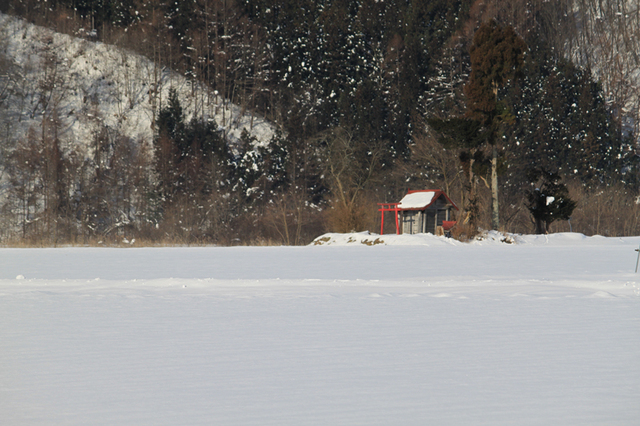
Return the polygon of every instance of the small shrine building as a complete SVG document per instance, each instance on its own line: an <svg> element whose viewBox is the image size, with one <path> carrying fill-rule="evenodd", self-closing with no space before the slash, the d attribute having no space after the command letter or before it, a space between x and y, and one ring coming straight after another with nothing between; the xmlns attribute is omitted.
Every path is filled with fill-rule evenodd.
<svg viewBox="0 0 640 426"><path fill-rule="evenodd" d="M381 234L384 234L384 216L385 212L392 212L395 216L396 234L406 234L429 233L436 235L442 235L453 227L457 223L453 220L452 209L458 210L458 208L442 190L408 190L408 193L397 203L378 203L381 214Z"/></svg>

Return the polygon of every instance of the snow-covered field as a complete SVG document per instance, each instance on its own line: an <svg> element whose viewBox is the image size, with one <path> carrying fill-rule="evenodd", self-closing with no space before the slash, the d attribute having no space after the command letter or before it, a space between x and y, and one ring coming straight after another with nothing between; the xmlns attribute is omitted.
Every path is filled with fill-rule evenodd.
<svg viewBox="0 0 640 426"><path fill-rule="evenodd" d="M404 237L384 236L374 245L359 244L378 235L325 236L324 245L304 247L0 249L0 423L4 425L581 425L638 425L640 417L640 274L634 274L639 238L586 237L576 234L513 237L514 244L501 243L496 235L470 245L431 236Z"/></svg>

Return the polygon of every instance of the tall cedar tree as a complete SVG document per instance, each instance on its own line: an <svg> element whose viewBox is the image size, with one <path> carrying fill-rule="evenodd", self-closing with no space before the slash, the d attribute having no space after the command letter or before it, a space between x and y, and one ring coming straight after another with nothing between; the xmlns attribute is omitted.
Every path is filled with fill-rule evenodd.
<svg viewBox="0 0 640 426"><path fill-rule="evenodd" d="M498 160L498 151L496 146L501 128L505 123L513 123L514 117L508 110L505 102L498 100L498 89L507 85L516 77L523 64L527 45L511 26L501 26L492 20L481 25L474 35L473 41L470 49L470 56L472 69L469 81L465 88L465 93L467 100L467 117L479 121L486 130L487 142L492 148L491 164L492 218L492 229L499 229L498 180L497 176Z"/></svg>
<svg viewBox="0 0 640 426"><path fill-rule="evenodd" d="M468 198L465 209L468 214L465 220L473 233L478 228L479 204L477 193L477 174L487 163L482 151L482 145L489 144L492 148L491 166L492 184L492 227L496 230L499 226L497 184L498 157L496 143L502 126L506 123L512 122L513 118L503 101L498 101L498 89L506 85L515 78L524 61L524 56L527 49L526 43L517 35L512 27L502 27L492 20L481 25L475 34L470 51L472 69L469 81L465 87L467 110L466 116L442 120L434 117L428 120L429 125L440 134L439 142L446 148L455 148L459 150L459 157L466 179Z"/></svg>

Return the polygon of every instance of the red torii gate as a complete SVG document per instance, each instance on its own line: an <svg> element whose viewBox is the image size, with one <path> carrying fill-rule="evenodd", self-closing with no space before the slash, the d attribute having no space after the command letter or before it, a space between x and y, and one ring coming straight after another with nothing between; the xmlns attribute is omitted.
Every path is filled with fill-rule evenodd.
<svg viewBox="0 0 640 426"><path fill-rule="evenodd" d="M400 210L398 207L399 203L377 203L380 207L379 210L381 213L381 230L380 235L384 235L384 212L395 212L395 216L396 234L399 235L400 233L398 214Z"/></svg>

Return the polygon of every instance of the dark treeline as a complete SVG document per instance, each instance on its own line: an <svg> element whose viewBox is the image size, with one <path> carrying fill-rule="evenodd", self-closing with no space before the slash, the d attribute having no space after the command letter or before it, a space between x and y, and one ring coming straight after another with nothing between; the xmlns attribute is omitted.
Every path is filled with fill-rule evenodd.
<svg viewBox="0 0 640 426"><path fill-rule="evenodd" d="M590 71L571 61L573 44L584 57L573 9L589 2L433 0L186 0L58 1L14 0L5 3L3 11L52 28L131 49L203 83L242 108L262 114L280 129L270 143L255 150L248 134L235 144L224 139L216 124L195 118L187 122L175 92L157 112L154 141L135 141L106 129L92 141L86 154L62 151L53 115L48 121L49 131L30 132L10 155L6 168L12 190L2 213L13 220L2 237L54 243L143 239L151 242L243 244L264 242L303 244L325 231L378 230L376 202L397 202L408 188L442 188L461 206L461 223L471 209L477 210L473 228L460 226L460 233L473 234L476 226L491 227L491 188L499 200L499 228L511 232L531 232L538 228L526 205L532 185L531 170L543 169L560 176L577 206L570 223L556 220L550 230L572 230L589 234L624 235L640 233L638 218L638 175L635 137ZM455 130L467 143L479 134L492 134L473 146L447 143L433 122L470 117L472 62L470 52L477 29L488 21L500 28L513 28L525 47L517 72L492 87L495 98L491 120L481 120L478 128Z"/></svg>

